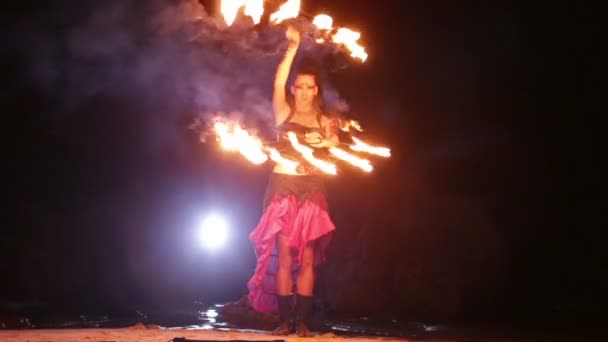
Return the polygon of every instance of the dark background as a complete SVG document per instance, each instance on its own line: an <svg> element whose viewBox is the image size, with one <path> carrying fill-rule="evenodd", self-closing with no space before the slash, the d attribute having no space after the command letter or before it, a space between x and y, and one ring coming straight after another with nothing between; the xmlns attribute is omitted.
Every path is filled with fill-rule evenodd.
<svg viewBox="0 0 608 342"><path fill-rule="evenodd" d="M363 122L368 139L391 146L393 155L389 160L374 159L376 169L370 176L348 168L329 182L331 212L338 228L326 263L319 272L318 295L328 310L339 312L381 312L419 318L488 318L542 321L599 319L606 305L605 259L597 221L600 201L583 195L583 190L594 186L594 172L586 169L588 150L574 147L580 139L582 107L574 111L575 93L588 85L573 76L591 76L590 59L578 54L588 35L578 37L561 15L580 20L586 12L550 4L514 3L510 1L309 1L302 1L306 13L329 13L339 25L359 29L370 57L364 65L333 54L349 67L328 74L332 84L350 105L349 115ZM145 305L169 308L199 300L210 303L234 300L246 293L246 282L256 262L247 236L259 219L268 166L254 167L237 156L220 152L213 143L201 144L189 126L200 108L174 90L174 80L157 79L136 83L99 74L124 61L103 50L103 58L75 61L67 50L66 36L88 22L99 4L93 1L13 2L5 13L2 54L4 127L6 152L5 209L0 246L0 299L7 311L16 304L65 309L109 311ZM214 252L201 249L196 242L196 219L214 210L225 214L231 223L231 238L226 248ZM144 5L132 5L133 26L149 13ZM105 84L89 92L79 87L82 78L87 89L98 79ZM53 54L54 66L40 67L47 54ZM217 16L216 3L206 2L207 11ZM72 63L79 63L78 77L70 77ZM578 60L577 69L570 69L569 58ZM166 1L168 7L180 1ZM275 59L267 67L273 71Z"/></svg>

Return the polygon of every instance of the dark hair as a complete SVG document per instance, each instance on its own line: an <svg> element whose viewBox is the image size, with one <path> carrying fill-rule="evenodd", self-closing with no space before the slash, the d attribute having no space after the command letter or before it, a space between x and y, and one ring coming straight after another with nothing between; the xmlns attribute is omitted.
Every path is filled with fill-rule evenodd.
<svg viewBox="0 0 608 342"><path fill-rule="evenodd" d="M318 62L314 59L310 57L304 57L298 64L294 77L295 78L291 81L292 85L298 75L310 75L314 77L318 89L318 93L314 100L318 110L323 111L324 107L323 95L321 83L322 83L321 76L320 68ZM293 98L289 92L290 96L290 103L293 104Z"/></svg>
<svg viewBox="0 0 608 342"><path fill-rule="evenodd" d="M317 84L317 86L319 86L320 80L320 76L319 67L317 61L310 57L306 57L302 59L302 60L299 64L297 69L296 76L301 74L310 75L314 76Z"/></svg>

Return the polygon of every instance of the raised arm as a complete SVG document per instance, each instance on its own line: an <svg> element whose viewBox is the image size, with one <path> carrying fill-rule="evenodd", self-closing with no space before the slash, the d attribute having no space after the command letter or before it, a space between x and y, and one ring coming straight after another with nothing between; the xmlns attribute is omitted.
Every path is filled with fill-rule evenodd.
<svg viewBox="0 0 608 342"><path fill-rule="evenodd" d="M300 34L297 30L290 26L286 30L286 36L288 40L288 47L282 60L278 65L275 77L273 97L273 108L275 116L275 120L276 126L280 124L287 118L290 113L291 109L286 99L285 88L291 67L300 42Z"/></svg>

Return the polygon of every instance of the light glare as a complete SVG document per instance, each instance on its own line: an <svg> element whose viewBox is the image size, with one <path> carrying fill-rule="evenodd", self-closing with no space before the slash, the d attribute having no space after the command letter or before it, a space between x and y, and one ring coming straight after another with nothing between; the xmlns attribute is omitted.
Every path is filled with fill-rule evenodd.
<svg viewBox="0 0 608 342"><path fill-rule="evenodd" d="M208 248L215 248L219 247L223 245L227 239L228 231L228 227L227 223L221 216L214 214L208 216L201 222L200 229L200 239L203 245Z"/></svg>

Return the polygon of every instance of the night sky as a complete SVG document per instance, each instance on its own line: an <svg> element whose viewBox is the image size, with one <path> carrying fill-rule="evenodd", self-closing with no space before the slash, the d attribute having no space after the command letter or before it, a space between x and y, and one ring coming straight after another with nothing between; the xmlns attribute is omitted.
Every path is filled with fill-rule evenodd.
<svg viewBox="0 0 608 342"><path fill-rule="evenodd" d="M0 271L5 279L0 286L0 302L108 310L146 305L169 307L200 300L211 303L234 300L246 293L246 282L256 262L248 235L259 219L269 166L253 166L238 156L221 152L212 140L202 145L191 125L197 117L208 120L210 111L239 112L246 122L268 133L273 73L282 51L282 27L235 25L228 34L212 26L218 15L215 1L203 1L208 15L199 21L192 20L196 1L87 1L43 3L14 3L4 13L2 40L4 131L6 151L6 213L0 245ZM363 65L328 47L307 47L300 55L316 56L325 68L325 89L331 104L348 103L346 115L362 122L367 139L392 147L393 157L374 161L376 169L370 176L349 168L328 182L331 212L339 229L329 254L338 270L342 254L362 244L371 268L383 267L383 274L362 269L362 278L389 292L399 293L399 281L390 274L411 275L416 268L431 283L458 281L463 294L453 314L506 313L512 317L596 318L606 305L605 260L598 235L599 202L584 196L581 188L594 187L595 174L582 171L580 149L573 148L581 127L570 109L573 95L566 85L575 82L563 60L576 56L574 36L558 15L564 8L502 1L303 1L303 10L309 14L329 13L337 25L360 30L369 58ZM211 253L196 242L197 220L214 210L228 217L232 229L228 246ZM435 289L409 289L396 300L413 313L434 306L416 298L433 298ZM440 265L456 255L462 269Z"/></svg>

